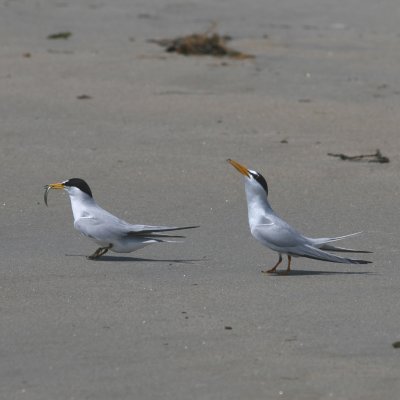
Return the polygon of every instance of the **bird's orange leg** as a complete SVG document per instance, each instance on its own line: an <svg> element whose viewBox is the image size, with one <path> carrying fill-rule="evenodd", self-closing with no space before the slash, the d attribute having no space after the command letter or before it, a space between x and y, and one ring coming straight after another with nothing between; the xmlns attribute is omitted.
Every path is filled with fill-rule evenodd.
<svg viewBox="0 0 400 400"><path fill-rule="evenodd" d="M268 270L260 271L263 273L272 273L276 272L276 270L279 265L282 261L282 256L279 252L279 259L275 266L272 268Z"/></svg>
<svg viewBox="0 0 400 400"><path fill-rule="evenodd" d="M290 273L291 269L290 270L291 262L291 257L292 256L288 255L288 261L287 270L281 273L283 275L288 275Z"/></svg>

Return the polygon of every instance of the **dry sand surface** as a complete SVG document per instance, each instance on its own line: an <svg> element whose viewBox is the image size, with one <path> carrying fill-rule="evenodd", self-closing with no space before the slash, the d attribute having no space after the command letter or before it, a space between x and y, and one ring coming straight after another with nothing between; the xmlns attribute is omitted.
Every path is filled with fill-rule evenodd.
<svg viewBox="0 0 400 400"><path fill-rule="evenodd" d="M399 237L400 3L396 0L352 0L345 2L322 0L175 1L83 0L1 0L0 5L0 165L1 169L0 230L0 399L168 399L252 400L259 399L399 399L400 351L391 345L400 338L398 248ZM372 250L370 265L342 265L295 258L292 276L266 276L259 271L274 264L278 255L258 244L249 234L243 184L240 174L224 161L229 157L263 173L269 183L271 204L287 221L309 236L335 236L363 230L363 235L347 240L344 245ZM99 204L135 224L199 225L182 244L156 245L125 256L109 253L96 263L84 258L97 247L73 229L69 198L61 192L50 192L48 209L43 205L43 185L78 176L88 181ZM231 47L255 55L255 59L237 60L207 57L187 57L170 53L148 41L205 31L215 21L217 32L232 36ZM379 148L391 161L387 164L342 161L326 153L368 154ZM71 31L70 38L50 40L47 35Z"/></svg>

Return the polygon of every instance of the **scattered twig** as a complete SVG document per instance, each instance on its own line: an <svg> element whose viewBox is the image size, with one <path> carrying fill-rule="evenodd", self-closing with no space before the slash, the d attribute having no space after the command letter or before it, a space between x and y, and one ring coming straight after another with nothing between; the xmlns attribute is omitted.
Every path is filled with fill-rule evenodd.
<svg viewBox="0 0 400 400"><path fill-rule="evenodd" d="M353 156L349 156L342 153L328 153L329 156L336 157L340 158L341 160L354 161L364 161L368 162L385 163L389 163L390 161L388 157L382 155L379 149L378 148L374 154L364 154Z"/></svg>
<svg viewBox="0 0 400 400"><path fill-rule="evenodd" d="M69 38L72 34L72 33L67 31L65 32L61 32L53 34L47 36L47 39L54 40L60 39L64 39L65 40Z"/></svg>

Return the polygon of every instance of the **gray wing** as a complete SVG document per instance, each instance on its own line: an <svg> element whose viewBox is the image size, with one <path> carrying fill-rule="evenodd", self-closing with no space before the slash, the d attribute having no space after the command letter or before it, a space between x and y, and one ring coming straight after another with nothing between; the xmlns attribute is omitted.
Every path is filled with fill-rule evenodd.
<svg viewBox="0 0 400 400"><path fill-rule="evenodd" d="M269 247L270 245L284 249L289 248L295 247L302 244L307 243L307 239L288 224L284 221L279 219L273 220L268 218L264 218L261 224L256 225L250 229L254 237L261 242Z"/></svg>
<svg viewBox="0 0 400 400"><path fill-rule="evenodd" d="M124 230L123 224L121 224L117 221L100 218L92 217L83 217L75 221L74 225L75 229L76 229L86 236L99 240L109 241L107 240L118 238L125 235Z"/></svg>
<svg viewBox="0 0 400 400"><path fill-rule="evenodd" d="M190 229L197 228L198 226L175 227L165 226L137 225L130 224L123 220L118 218L107 212L102 213L101 215L81 218L74 223L75 228L87 236L103 240L104 239L112 237L130 236L153 237L182 237L184 236L162 234L162 232Z"/></svg>
<svg viewBox="0 0 400 400"><path fill-rule="evenodd" d="M281 220L274 221L272 220L266 220L261 224L257 225L251 229L253 236L266 246L271 248L276 251L291 255L304 257L331 262L354 264L363 264L370 263L370 261L351 259L337 256L326 252L313 246L307 238L298 232L285 222Z"/></svg>

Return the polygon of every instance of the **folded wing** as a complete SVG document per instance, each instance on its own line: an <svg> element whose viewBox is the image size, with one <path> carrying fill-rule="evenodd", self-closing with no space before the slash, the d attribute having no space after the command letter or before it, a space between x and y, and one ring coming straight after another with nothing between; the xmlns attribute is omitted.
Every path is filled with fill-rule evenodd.
<svg viewBox="0 0 400 400"><path fill-rule="evenodd" d="M314 239L303 236L289 225L282 221L276 223L272 221L268 221L268 223L257 225L251 228L253 236L266 246L281 253L294 256L298 256L331 262L354 264L366 264L371 262L369 261L342 257L329 253L323 250L342 251L370 253L367 251L360 251L342 248L325 243L345 238L346 236L334 238L320 238Z"/></svg>
<svg viewBox="0 0 400 400"><path fill-rule="evenodd" d="M289 253L291 255L326 261L331 262L351 264L366 264L371 263L371 261L356 259L347 258L334 255L321 250L321 249L306 244L292 249Z"/></svg>
<svg viewBox="0 0 400 400"><path fill-rule="evenodd" d="M177 231L197 228L200 226L171 227L165 226L160 226L138 225L131 225L130 229L127 233L128 236L133 236L158 237L184 238L186 236L180 235L170 235L162 232Z"/></svg>

